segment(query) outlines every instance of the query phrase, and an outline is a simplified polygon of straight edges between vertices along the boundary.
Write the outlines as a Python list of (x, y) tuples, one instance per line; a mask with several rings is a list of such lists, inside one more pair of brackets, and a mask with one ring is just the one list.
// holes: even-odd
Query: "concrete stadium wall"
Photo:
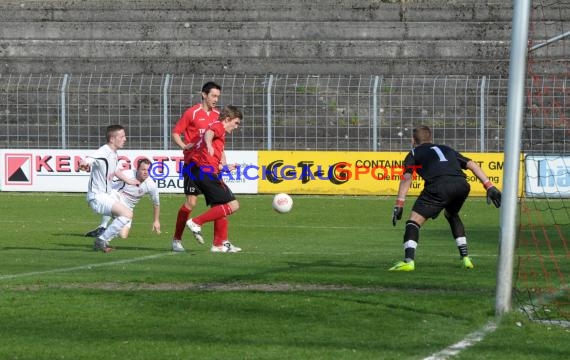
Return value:
[[(485, 0), (428, 1), (408, 0), (289, 0), (284, 2), (267, 0), (220, 0), (198, 1), (168, 0), (104, 0), (92, 1), (70, 0), (5, 0), (0, 3), (0, 73), (119, 73), (142, 74), (186, 73), (245, 74), (283, 73), (292, 74), (333, 74), (500, 75), (507, 75), (511, 30), (512, 2)], [(568, 71), (569, 41), (561, 41), (549, 47), (548, 52), (537, 53), (534, 63), (535, 71), (564, 74)], [(570, 3), (562, 3), (554, 7), (541, 9), (542, 26), (536, 27), (534, 36), (547, 38), (548, 34), (561, 33), (570, 27)], [(547, 55), (550, 64), (541, 66)]]

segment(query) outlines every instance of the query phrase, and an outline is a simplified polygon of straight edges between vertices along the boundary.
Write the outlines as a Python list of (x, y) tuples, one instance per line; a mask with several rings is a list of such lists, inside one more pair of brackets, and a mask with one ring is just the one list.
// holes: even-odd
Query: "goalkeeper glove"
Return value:
[(403, 213), (404, 200), (400, 199), (398, 199), (395, 204), (395, 205), (393, 209), (393, 213), (392, 220), (393, 226), (397, 226), (396, 225), (397, 220), (401, 220)]
[(496, 208), (499, 208), (501, 205), (501, 193), (495, 186), (491, 181), (487, 180), (483, 184), (486, 190), (487, 196), (487, 203), (489, 204), (493, 203)]

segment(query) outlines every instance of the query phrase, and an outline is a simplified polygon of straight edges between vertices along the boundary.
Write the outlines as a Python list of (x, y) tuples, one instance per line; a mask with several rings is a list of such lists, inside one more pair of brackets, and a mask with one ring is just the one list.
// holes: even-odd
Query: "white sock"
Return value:
[(464, 245), (468, 244), (467, 243), (466, 237), (459, 237), (454, 240), (456, 240), (456, 244), (458, 247)]
[(110, 241), (118, 235), (120, 231), (123, 227), (131, 222), (131, 219), (128, 218), (123, 216), (118, 216), (120, 217), (115, 218), (108, 228), (105, 231), (99, 238), (103, 240), (108, 242)]
[(106, 229), (107, 227), (107, 225), (112, 218), (111, 216), (104, 215), (102, 218), (101, 222), (99, 226)]

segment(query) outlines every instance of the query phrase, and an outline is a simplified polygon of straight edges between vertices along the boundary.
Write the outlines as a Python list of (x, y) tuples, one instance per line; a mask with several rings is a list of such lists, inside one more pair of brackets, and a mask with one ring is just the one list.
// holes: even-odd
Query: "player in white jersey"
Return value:
[[(153, 219), (152, 230), (160, 235), (160, 203), (158, 189), (156, 184), (153, 179), (149, 176), (149, 168), (152, 164), (147, 158), (142, 158), (137, 163), (137, 171), (131, 170), (123, 172), (131, 179), (135, 179), (141, 182), (139, 186), (130, 185), (122, 181), (115, 181), (113, 185), (114, 194), (120, 202), (132, 210), (144, 195), (149, 194), (153, 204)], [(113, 217), (104, 214), (101, 223), (98, 228), (87, 233), (85, 236), (90, 237), (97, 237), (105, 231), (109, 222)], [(122, 239), (127, 238), (132, 224), (132, 222), (123, 227), (120, 231), (119, 235)]]
[(87, 201), (92, 210), (101, 215), (112, 215), (114, 219), (110, 226), (100, 235), (94, 240), (94, 251), (100, 250), (104, 252), (109, 252), (113, 249), (107, 245), (111, 240), (119, 234), (120, 230), (132, 221), (132, 210), (123, 204), (113, 195), (112, 183), (114, 176), (128, 184), (136, 186), (140, 184), (139, 180), (129, 178), (118, 168), (118, 159), (117, 150), (123, 147), (126, 141), (125, 129), (120, 125), (111, 125), (107, 127), (106, 136), (107, 143), (101, 147), (93, 154), (87, 157), (80, 162), (80, 170), (88, 171), (91, 170), (87, 194)]

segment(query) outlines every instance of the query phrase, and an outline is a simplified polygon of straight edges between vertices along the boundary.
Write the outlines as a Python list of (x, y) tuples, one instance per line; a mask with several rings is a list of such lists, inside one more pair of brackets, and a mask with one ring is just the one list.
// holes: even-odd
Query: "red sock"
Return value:
[(192, 210), (189, 209), (183, 204), (180, 208), (178, 212), (176, 223), (174, 236), (173, 238), (177, 240), (182, 240), (182, 235), (186, 226), (186, 223), (189, 218), (190, 215)]
[(193, 218), (193, 222), (199, 225), (203, 225), (204, 223), (213, 221), (229, 215), (232, 213), (231, 208), (228, 204), (222, 204), (220, 205), (216, 205), (212, 206), (209, 210), (195, 218)]
[(222, 245), (224, 241), (228, 239), (228, 220), (226, 216), (223, 217), (215, 220), (214, 221), (214, 236), (213, 245), (216, 246), (220, 246)]

